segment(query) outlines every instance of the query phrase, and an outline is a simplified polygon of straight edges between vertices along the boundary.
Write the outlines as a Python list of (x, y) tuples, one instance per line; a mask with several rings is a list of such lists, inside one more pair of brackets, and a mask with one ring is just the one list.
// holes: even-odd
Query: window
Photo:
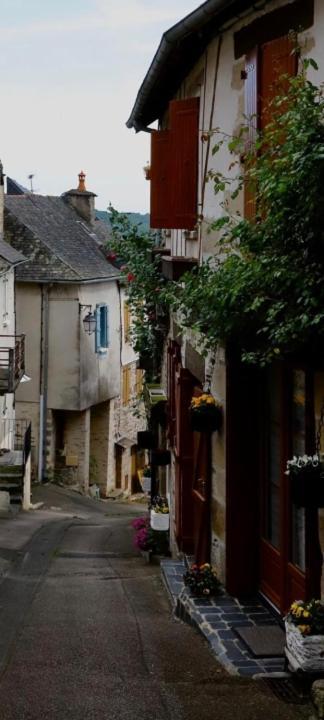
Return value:
[(131, 318), (129, 305), (127, 301), (125, 301), (123, 305), (123, 309), (124, 331), (124, 343), (129, 342), (130, 327), (131, 323)]
[(98, 304), (96, 307), (96, 322), (97, 320), (96, 329), (96, 352), (101, 353), (106, 352), (109, 345), (109, 307), (105, 304)]
[(123, 405), (127, 405), (129, 403), (130, 397), (130, 372), (131, 370), (129, 366), (125, 366), (127, 367), (123, 367), (122, 374), (122, 401)]

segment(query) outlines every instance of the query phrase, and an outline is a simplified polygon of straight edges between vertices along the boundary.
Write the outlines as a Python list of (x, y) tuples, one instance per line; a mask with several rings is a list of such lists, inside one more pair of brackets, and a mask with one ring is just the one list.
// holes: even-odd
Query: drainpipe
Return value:
[(38, 478), (40, 482), (47, 482), (46, 452), (47, 422), (47, 407), (48, 385), (48, 355), (49, 333), (49, 286), (44, 284), (41, 287), (41, 355), (40, 378), (40, 402), (39, 425), (39, 459)]

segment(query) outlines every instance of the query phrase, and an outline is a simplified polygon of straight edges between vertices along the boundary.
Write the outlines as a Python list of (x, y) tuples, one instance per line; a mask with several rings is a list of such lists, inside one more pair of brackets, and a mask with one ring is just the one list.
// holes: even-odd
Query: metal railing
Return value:
[(12, 450), (19, 450), (25, 452), (27, 460), (32, 443), (31, 432), (31, 421), (27, 419), (18, 420), (14, 419), (0, 419), (0, 448), (6, 448)]
[(22, 377), (25, 371), (25, 335), (0, 335), (0, 394), (14, 392)]

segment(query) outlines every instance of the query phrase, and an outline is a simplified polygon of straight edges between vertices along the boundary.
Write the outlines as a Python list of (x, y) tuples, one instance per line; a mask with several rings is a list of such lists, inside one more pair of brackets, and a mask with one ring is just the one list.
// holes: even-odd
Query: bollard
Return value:
[(324, 720), (324, 679), (320, 679), (315, 681), (312, 685), (311, 693), (312, 697), (312, 700), (317, 712), (317, 716), (320, 720)]

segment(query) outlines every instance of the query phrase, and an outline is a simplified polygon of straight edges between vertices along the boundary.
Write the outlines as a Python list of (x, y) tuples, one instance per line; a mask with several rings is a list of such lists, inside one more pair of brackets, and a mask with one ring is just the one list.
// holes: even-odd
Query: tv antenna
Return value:
[(30, 174), (29, 173), (28, 178), (30, 182), (30, 190), (32, 194), (34, 192), (33, 183), (33, 179), (35, 175), (34, 174)]

